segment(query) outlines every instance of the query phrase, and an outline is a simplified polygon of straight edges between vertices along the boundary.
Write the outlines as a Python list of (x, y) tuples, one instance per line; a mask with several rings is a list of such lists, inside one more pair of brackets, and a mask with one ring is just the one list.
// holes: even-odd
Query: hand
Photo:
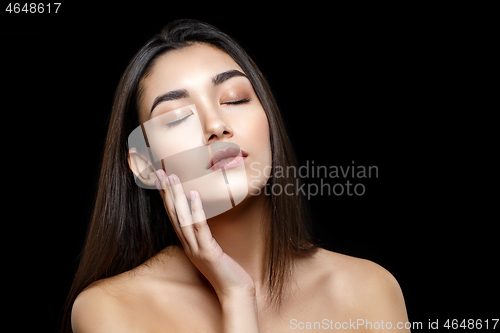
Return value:
[(192, 215), (189, 208), (182, 184), (177, 175), (171, 174), (168, 178), (164, 170), (157, 170), (158, 181), (156, 185), (160, 193), (172, 224), (182, 244), (186, 254), (192, 262), (207, 279), (215, 290), (221, 303), (232, 298), (246, 296), (255, 297), (255, 285), (249, 274), (233, 259), (225, 253), (213, 237), (207, 222), (198, 191), (190, 191)]

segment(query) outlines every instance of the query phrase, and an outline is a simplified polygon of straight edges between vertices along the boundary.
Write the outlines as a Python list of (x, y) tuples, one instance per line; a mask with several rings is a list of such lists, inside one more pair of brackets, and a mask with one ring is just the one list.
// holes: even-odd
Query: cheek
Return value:
[(250, 143), (251, 153), (252, 155), (247, 164), (247, 177), (249, 188), (249, 192), (253, 194), (263, 188), (269, 179), (269, 176), (271, 172), (272, 162), (272, 155), (270, 142), (269, 127), (267, 117), (263, 111), (263, 114), (258, 117), (254, 118), (251, 128), (247, 128), (252, 139)]
[(258, 150), (261, 159), (261, 163), (267, 165), (271, 165), (272, 161), (271, 148), (270, 141), (269, 126), (267, 117), (265, 113), (256, 119), (256, 123), (253, 131), (254, 135), (255, 148)]
[(267, 116), (263, 113), (257, 120), (255, 128), (257, 136), (259, 140), (259, 142), (264, 142), (268, 144), (269, 146), (269, 126)]
[(179, 125), (172, 127), (167, 126), (174, 118), (170, 117), (171, 113), (166, 114), (156, 117), (144, 123), (143, 127), (146, 132), (147, 137), (155, 162), (203, 145), (204, 141), (203, 131), (197, 114), (193, 114), (187, 119)]
[(245, 141), (250, 143), (253, 149), (258, 151), (256, 152), (268, 151), (268, 149), (270, 153), (270, 143), (269, 126), (266, 114), (265, 114), (263, 110), (261, 112), (255, 113), (250, 117), (248, 117), (241, 122), (240, 126), (244, 131)]

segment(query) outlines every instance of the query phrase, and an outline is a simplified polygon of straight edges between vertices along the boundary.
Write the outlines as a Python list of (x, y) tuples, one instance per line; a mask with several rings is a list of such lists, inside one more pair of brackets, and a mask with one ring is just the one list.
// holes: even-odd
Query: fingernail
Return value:
[(190, 195), (191, 201), (195, 201), (196, 197), (196, 193), (195, 195), (194, 191), (190, 191)]
[(174, 186), (174, 181), (172, 176), (168, 176), (168, 179), (170, 186)]
[(157, 180), (155, 180), (156, 189), (157, 188), (160, 192), (162, 190), (160, 182)]
[(170, 176), (172, 180), (172, 182), (174, 185), (178, 185), (181, 184), (180, 180), (177, 175), (174, 174)]
[(156, 172), (157, 178), (158, 176), (159, 181), (162, 181), (163, 177), (162, 172), (162, 170), (157, 170)]

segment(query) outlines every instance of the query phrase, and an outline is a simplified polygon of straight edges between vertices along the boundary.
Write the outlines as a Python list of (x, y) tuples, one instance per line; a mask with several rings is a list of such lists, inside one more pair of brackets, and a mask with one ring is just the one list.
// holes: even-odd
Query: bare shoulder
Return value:
[(197, 289), (192, 287), (185, 271), (185, 263), (179, 253), (185, 253), (176, 248), (165, 249), (152, 258), (132, 270), (104, 279), (94, 282), (80, 293), (73, 304), (71, 320), (74, 333), (101, 332), (129, 332), (150, 331), (156, 327), (163, 327), (163, 331), (168, 330), (175, 331), (174, 323), (181, 319), (183, 313), (189, 313), (180, 305), (184, 304), (178, 296), (191, 292), (196, 293)]
[(314, 258), (315, 264), (322, 268), (322, 272), (330, 276), (343, 283), (348, 283), (358, 288), (362, 287), (367, 288), (379, 287), (383, 286), (392, 289), (400, 289), (397, 281), (391, 273), (383, 267), (372, 261), (365, 259), (358, 258), (330, 251), (323, 249), (319, 249)]
[(77, 333), (96, 332), (128, 332), (127, 326), (124, 303), (121, 299), (120, 287), (124, 283), (120, 280), (124, 278), (118, 276), (97, 281), (90, 285), (79, 294), (73, 305), (71, 317), (73, 332)]
[(317, 272), (318, 280), (317, 284), (328, 297), (333, 300), (339, 300), (343, 305), (353, 309), (356, 318), (391, 321), (395, 323), (407, 321), (406, 308), (402, 291), (398, 282), (390, 272), (381, 266), (369, 260), (357, 258), (323, 249), (319, 249), (309, 263), (311, 269)]

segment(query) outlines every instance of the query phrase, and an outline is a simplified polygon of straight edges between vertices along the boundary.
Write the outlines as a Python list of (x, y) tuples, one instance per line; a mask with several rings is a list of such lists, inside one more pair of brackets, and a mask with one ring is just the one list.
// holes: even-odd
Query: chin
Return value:
[(243, 164), (242, 166), (225, 171), (226, 175), (225, 178), (222, 170), (218, 170), (202, 177), (189, 181), (183, 183), (185, 194), (189, 199), (189, 191), (194, 190), (198, 191), (202, 202), (204, 211), (207, 219), (221, 214), (239, 204), (247, 197), (248, 191), (248, 185), (245, 170)]

